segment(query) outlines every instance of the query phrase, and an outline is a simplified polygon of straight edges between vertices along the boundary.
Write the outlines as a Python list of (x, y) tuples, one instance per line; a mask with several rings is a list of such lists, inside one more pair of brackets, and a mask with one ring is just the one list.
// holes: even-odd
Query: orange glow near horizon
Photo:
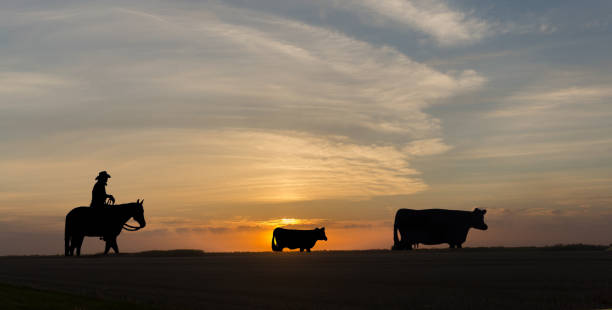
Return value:
[(277, 227), (275, 226), (294, 225), (305, 224), (308, 222), (307, 221), (299, 219), (293, 218), (281, 218), (279, 219), (272, 219), (267, 221), (259, 222), (263, 225)]

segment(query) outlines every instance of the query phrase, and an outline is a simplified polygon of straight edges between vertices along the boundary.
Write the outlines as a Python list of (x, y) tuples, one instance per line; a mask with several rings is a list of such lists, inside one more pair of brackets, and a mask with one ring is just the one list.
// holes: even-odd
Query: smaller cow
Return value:
[(316, 228), (313, 230), (300, 230), (277, 228), (273, 231), (272, 242), (272, 251), (282, 251), (284, 248), (295, 249), (299, 248), (301, 253), (305, 250), (309, 251), (315, 244), (317, 240), (323, 240), (327, 241), (327, 238), (325, 234), (325, 227), (320, 228)]

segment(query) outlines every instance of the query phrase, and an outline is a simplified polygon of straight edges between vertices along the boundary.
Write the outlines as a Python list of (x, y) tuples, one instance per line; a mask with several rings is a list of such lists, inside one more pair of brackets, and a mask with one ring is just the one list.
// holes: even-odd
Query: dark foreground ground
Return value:
[(457, 251), (446, 250), (401, 252), (379, 251), (291, 253), (245, 253), (207, 254), (197, 257), (149, 257), (129, 256), (107, 257), (0, 257), (0, 283), (18, 285), (114, 300), (141, 303), (159, 308), (180, 309), (188, 308), (203, 309), (345, 309), (366, 308), (389, 309), (599, 309), (612, 307), (612, 251), (518, 251), (514, 250), (478, 251), (465, 249)]
[(0, 300), (1, 304), (0, 309), (5, 310), (53, 310), (58, 309), (91, 310), (150, 310), (150, 306), (143, 304), (125, 302), (95, 298), (53, 291), (40, 290), (26, 287), (13, 286), (0, 284)]

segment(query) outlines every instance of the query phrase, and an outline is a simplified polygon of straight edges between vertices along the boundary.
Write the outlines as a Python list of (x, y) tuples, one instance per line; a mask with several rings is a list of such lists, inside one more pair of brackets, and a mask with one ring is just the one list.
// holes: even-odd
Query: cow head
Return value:
[(322, 240), (327, 241), (327, 238), (325, 234), (325, 228), (323, 227), (321, 228), (315, 228), (316, 236), (317, 236), (317, 240)]
[(475, 208), (472, 215), (471, 227), (482, 230), (487, 230), (488, 228), (484, 221), (484, 215), (487, 211), (483, 209)]

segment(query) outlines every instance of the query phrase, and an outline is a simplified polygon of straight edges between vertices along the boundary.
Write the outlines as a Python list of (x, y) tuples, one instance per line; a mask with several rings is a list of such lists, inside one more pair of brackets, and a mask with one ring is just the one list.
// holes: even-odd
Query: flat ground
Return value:
[(152, 307), (142, 304), (114, 301), (109, 301), (96, 298), (82, 296), (58, 292), (46, 291), (23, 287), (18, 287), (0, 284), (0, 298), (1, 304), (0, 308), (4, 310), (49, 310), (62, 309), (95, 310), (106, 310), (110, 309), (117, 310), (146, 310)]
[(401, 252), (379, 251), (290, 253), (247, 253), (207, 254), (197, 257), (137, 257), (127, 256), (105, 257), (0, 257), (0, 282), (115, 300), (143, 303), (163, 308), (178, 309), (188, 308), (235, 309), (253, 308), (270, 309), (353, 309), (358, 308), (403, 309), (596, 309), (612, 307), (612, 251), (473, 250), (465, 249), (454, 251), (445, 250)]

